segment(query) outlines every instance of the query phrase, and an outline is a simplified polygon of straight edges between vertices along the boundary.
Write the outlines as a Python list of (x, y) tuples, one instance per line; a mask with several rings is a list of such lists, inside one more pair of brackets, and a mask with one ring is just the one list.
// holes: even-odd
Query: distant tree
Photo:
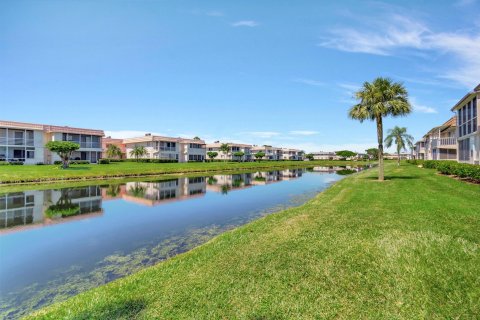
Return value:
[(241, 151), (237, 151), (239, 152), (235, 152), (233, 155), (239, 160), (237, 161), (241, 161), (243, 156), (245, 155), (245, 153)]
[(61, 168), (65, 169), (69, 167), (69, 161), (71, 157), (72, 153), (80, 148), (80, 145), (77, 143), (66, 141), (49, 141), (45, 146), (46, 148), (52, 152), (55, 152), (61, 159), (63, 164)]
[(196, 136), (192, 139), (195, 140), (201, 140), (200, 137)]
[(356, 156), (358, 154), (352, 151), (346, 150), (336, 151), (336, 155), (345, 159)]
[(259, 160), (265, 157), (265, 153), (263, 152), (256, 152), (258, 153), (254, 154), (254, 157), (258, 160)]
[(208, 153), (207, 151), (207, 155), (210, 159), (211, 160), (215, 159), (218, 155), (218, 152), (209, 151)]
[(116, 158), (116, 157), (120, 158), (122, 155), (121, 149), (116, 145), (112, 144), (109, 144), (107, 148), (107, 149), (106, 153), (108, 158)]
[(366, 150), (365, 150), (370, 159), (377, 160), (378, 160), (378, 148), (370, 148)]
[(230, 148), (229, 144), (225, 143), (224, 143), (220, 146), (219, 150), (222, 152), (228, 157), (230, 152)]
[(407, 147), (412, 148), (414, 139), (411, 135), (407, 134), (407, 128), (395, 126), (393, 129), (388, 129), (388, 134), (385, 140), (386, 148), (390, 148), (393, 142), (397, 145), (397, 157), (398, 155), (397, 164), (399, 167), (400, 163), (400, 153), (402, 149), (407, 151)]
[(305, 158), (308, 159), (309, 161), (313, 161), (314, 159), (314, 155), (311, 153), (307, 154), (306, 153)]
[(138, 163), (138, 159), (145, 156), (147, 153), (147, 151), (145, 147), (143, 146), (136, 146), (130, 151), (130, 155), (134, 157)]
[(349, 114), (350, 118), (358, 120), (362, 122), (366, 120), (376, 121), (377, 129), (379, 169), (379, 175), (378, 180), (383, 182), (384, 178), (383, 147), (383, 117), (391, 115), (392, 117), (407, 115), (413, 110), (408, 100), (408, 93), (403, 84), (394, 82), (387, 78), (378, 77), (372, 83), (365, 82), (360, 90), (355, 93), (355, 98), (360, 101), (350, 109)]

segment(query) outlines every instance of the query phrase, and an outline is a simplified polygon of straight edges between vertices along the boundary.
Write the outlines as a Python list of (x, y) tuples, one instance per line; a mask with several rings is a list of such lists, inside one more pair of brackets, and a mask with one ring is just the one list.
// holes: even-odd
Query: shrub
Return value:
[(427, 160), (423, 162), (423, 167), (425, 168), (436, 169), (437, 167), (442, 161), (436, 160)]
[(86, 160), (73, 160), (75, 161), (70, 161), (70, 164), (75, 165), (81, 165), (90, 164), (90, 161)]
[(62, 165), (63, 162), (58, 160), (56, 161), (54, 161), (53, 164), (56, 165)]
[(463, 178), (474, 180), (480, 182), (480, 166), (478, 165), (467, 164), (463, 163), (459, 163), (451, 161), (444, 161), (437, 165), (437, 169), (440, 173), (448, 175), (454, 175)]
[(44, 163), (42, 162), (37, 162), (36, 165), (44, 165)]
[(9, 163), (11, 165), (23, 165), (24, 163), (25, 162), (18, 161), (14, 161)]
[(99, 159), (98, 164), (110, 164), (110, 159)]
[(0, 161), (0, 165), (8, 165), (10, 164), (6, 161)]

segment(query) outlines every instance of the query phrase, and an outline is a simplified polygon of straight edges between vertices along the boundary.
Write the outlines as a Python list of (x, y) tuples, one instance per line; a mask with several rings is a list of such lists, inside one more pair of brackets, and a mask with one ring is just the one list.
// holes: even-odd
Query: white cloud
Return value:
[(240, 20), (242, 21), (238, 21), (231, 24), (234, 27), (255, 27), (259, 25), (259, 23), (255, 21), (251, 20)]
[(410, 102), (413, 107), (413, 109), (415, 112), (426, 113), (438, 113), (437, 110), (431, 107), (421, 104), (417, 101), (415, 97), (410, 97)]
[[(423, 54), (428, 60), (432, 53), (447, 54), (454, 58), (456, 65), (439, 72), (438, 77), (455, 81), (469, 88), (473, 87), (478, 84), (480, 71), (480, 60), (478, 56), (480, 49), (480, 31), (474, 34), (449, 32), (434, 32), (421, 22), (398, 15), (390, 15), (388, 20), (378, 21), (375, 25), (364, 28), (345, 28), (333, 29), (318, 45), (324, 47), (350, 52), (356, 52), (380, 55), (386, 55), (401, 54), (403, 50), (408, 54)], [(373, 19), (365, 18), (368, 22)]]
[(323, 86), (326, 84), (324, 83), (316, 80), (301, 78), (296, 78), (298, 79), (293, 79), (294, 82), (300, 83), (312, 86)]
[(310, 136), (319, 134), (319, 132), (317, 131), (299, 130), (293, 130), (295, 131), (290, 131), (289, 134), (293, 135)]
[(253, 131), (249, 132), (244, 132), (240, 134), (249, 135), (254, 137), (263, 138), (270, 138), (275, 137), (280, 135), (280, 133), (279, 132), (267, 131)]
[(105, 136), (110, 136), (113, 138), (131, 138), (144, 136), (147, 133), (151, 133), (152, 135), (165, 136), (167, 136), (166, 135), (162, 133), (150, 132), (142, 131), (126, 130), (110, 131), (106, 130), (105, 132)]

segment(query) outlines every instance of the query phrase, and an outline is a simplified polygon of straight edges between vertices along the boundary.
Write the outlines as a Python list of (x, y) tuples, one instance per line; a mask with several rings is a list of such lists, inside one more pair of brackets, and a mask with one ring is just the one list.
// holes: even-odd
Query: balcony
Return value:
[(76, 143), (80, 145), (80, 148), (101, 148), (101, 146), (100, 142), (83, 142), (71, 140), (63, 140), (66, 141)]
[(0, 145), (22, 146), (34, 146), (34, 139), (16, 138), (9, 138), (1, 137), (0, 140)]
[(454, 137), (448, 137), (450, 138), (445, 138), (433, 139), (431, 142), (431, 147), (434, 148), (456, 148), (457, 146), (457, 139)]

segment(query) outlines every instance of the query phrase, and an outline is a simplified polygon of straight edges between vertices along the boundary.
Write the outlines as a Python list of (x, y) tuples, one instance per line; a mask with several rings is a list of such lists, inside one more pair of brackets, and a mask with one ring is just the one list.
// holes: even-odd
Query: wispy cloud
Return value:
[(206, 10), (205, 15), (215, 17), (222, 17), (226, 15), (223, 12), (214, 10), (212, 11), (207, 11)]
[(313, 86), (323, 86), (326, 84), (320, 81), (309, 79), (301, 78), (297, 78), (292, 80), (292, 81), (299, 83), (308, 85)]
[[(349, 52), (354, 52), (388, 56), (388, 55), (409, 54), (447, 54), (454, 58), (456, 65), (450, 68), (439, 72), (438, 77), (455, 81), (470, 88), (477, 84), (480, 71), (480, 60), (477, 55), (480, 50), (480, 32), (473, 33), (457, 32), (434, 32), (423, 23), (397, 14), (388, 16), (388, 20), (377, 21), (375, 25), (353, 28), (340, 28), (330, 30), (329, 35), (323, 38), (318, 45), (324, 47)], [(373, 19), (364, 19), (370, 21)]]
[(455, 2), (455, 6), (462, 7), (469, 6), (474, 4), (478, 1), (476, 0), (459, 0)]
[(415, 97), (410, 97), (410, 102), (415, 112), (423, 113), (427, 113), (431, 114), (434, 113), (438, 113), (437, 110), (432, 107), (427, 106), (420, 103), (419, 103)]
[(302, 130), (293, 130), (295, 131), (290, 131), (289, 134), (292, 135), (309, 136), (316, 135), (320, 133), (321, 132), (316, 131)]
[(236, 27), (255, 27), (259, 25), (259, 23), (255, 21), (251, 20), (240, 20), (242, 21), (238, 21), (231, 24), (231, 26)]
[(279, 132), (269, 131), (252, 131), (248, 132), (243, 132), (240, 134), (244, 135), (248, 135), (253, 137), (264, 138), (270, 138), (278, 136), (282, 133)]
[(121, 139), (122, 138), (131, 138), (144, 136), (147, 133), (151, 133), (152, 135), (165, 136), (167, 135), (163, 133), (153, 132), (140, 131), (130, 130), (116, 130), (111, 131), (107, 130), (105, 132), (105, 136), (110, 136), (113, 138)]

